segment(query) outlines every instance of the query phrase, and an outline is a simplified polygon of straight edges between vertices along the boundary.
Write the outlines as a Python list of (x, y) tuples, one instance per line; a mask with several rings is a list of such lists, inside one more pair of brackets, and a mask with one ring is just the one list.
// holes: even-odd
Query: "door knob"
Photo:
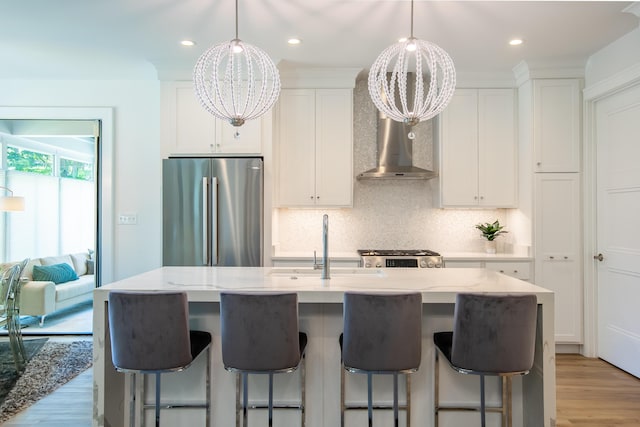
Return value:
[(602, 262), (604, 258), (602, 254), (600, 252), (598, 255), (594, 255), (594, 257), (593, 258), (601, 262)]

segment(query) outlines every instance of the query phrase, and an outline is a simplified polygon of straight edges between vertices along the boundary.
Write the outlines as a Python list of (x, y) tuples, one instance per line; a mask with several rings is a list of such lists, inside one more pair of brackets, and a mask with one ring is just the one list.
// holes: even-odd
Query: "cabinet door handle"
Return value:
[(500, 273), (504, 273), (504, 270), (499, 270)]
[(310, 199), (313, 200), (314, 198), (313, 194), (311, 197), (310, 195)]
[(480, 196), (480, 200), (483, 200), (485, 198), (482, 196)]
[(554, 256), (549, 256), (550, 259), (554, 259)]
[(517, 274), (518, 272), (518, 270), (514, 270), (514, 274)]
[(536, 164), (537, 166), (541, 166), (541, 162), (537, 162)]
[(604, 260), (604, 257), (602, 253), (598, 253), (600, 254), (594, 256), (593, 258), (601, 262)]
[(564, 259), (567, 260), (568, 258), (568, 256), (564, 256)]

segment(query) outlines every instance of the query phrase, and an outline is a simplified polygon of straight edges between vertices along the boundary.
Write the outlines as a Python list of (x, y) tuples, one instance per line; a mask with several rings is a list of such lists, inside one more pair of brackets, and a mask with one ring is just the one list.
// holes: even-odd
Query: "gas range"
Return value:
[(358, 250), (358, 253), (361, 257), (361, 265), (366, 268), (440, 268), (444, 267), (444, 262), (442, 256), (436, 252), (428, 250), (374, 250), (368, 249), (366, 250)]

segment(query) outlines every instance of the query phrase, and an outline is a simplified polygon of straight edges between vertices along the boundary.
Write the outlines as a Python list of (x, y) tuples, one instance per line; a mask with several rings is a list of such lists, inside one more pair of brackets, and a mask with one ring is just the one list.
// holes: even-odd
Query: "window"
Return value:
[[(69, 122), (65, 132), (53, 134), (44, 133), (41, 126), (53, 124), (39, 121), (20, 122), (0, 120), (0, 185), (9, 188), (16, 194), (25, 198), (26, 209), (18, 214), (0, 214), (0, 238), (0, 262), (10, 262), (28, 257), (34, 258), (59, 254), (84, 252), (89, 249), (95, 250), (96, 188), (95, 176), (96, 168), (94, 161), (95, 157), (96, 139), (85, 130), (78, 136), (70, 135), (71, 128)], [(2, 128), (23, 133), (19, 135), (3, 132)], [(50, 125), (46, 130), (56, 128)]]
[(70, 178), (89, 181), (93, 181), (93, 164), (74, 160), (65, 158), (60, 158), (60, 177)]
[(50, 154), (26, 150), (15, 146), (7, 145), (7, 169), (24, 172), (28, 172), (51, 176), (54, 170), (53, 165), (54, 156)]

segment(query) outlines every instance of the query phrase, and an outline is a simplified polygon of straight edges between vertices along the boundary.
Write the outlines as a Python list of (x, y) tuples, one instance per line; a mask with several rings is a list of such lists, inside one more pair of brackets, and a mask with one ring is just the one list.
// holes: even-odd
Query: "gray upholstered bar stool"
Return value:
[[(130, 416), (130, 425), (135, 426), (135, 405), (140, 409), (140, 425), (144, 426), (144, 409), (155, 407), (155, 427), (160, 426), (160, 409), (185, 408), (204, 408), (206, 412), (206, 427), (210, 425), (211, 414), (210, 391), (210, 353), (211, 335), (207, 332), (189, 330), (189, 315), (187, 295), (183, 292), (139, 292), (111, 291), (108, 298), (108, 311), (112, 356), (112, 362), (117, 370), (134, 374), (131, 383), (132, 398)], [(205, 404), (187, 404), (161, 403), (161, 373), (181, 371), (189, 367), (195, 359), (206, 349), (207, 353), (205, 385), (206, 395)], [(155, 393), (155, 405), (144, 403), (144, 378), (145, 374), (154, 374), (156, 382)], [(135, 381), (140, 373), (142, 382), (142, 396), (136, 397)], [(136, 404), (135, 399), (141, 400)]]
[[(434, 400), (435, 426), (438, 427), (438, 413), (444, 411), (458, 411), (479, 410), (481, 414), (481, 426), (486, 426), (486, 411), (501, 412), (501, 426), (511, 426), (511, 385), (512, 375), (526, 375), (532, 367), (534, 358), (537, 311), (537, 300), (535, 295), (458, 294), (456, 299), (453, 332), (438, 332), (434, 334), (434, 342), (436, 347), (434, 380), (435, 386)], [(439, 386), (438, 353), (442, 354), (454, 370), (460, 373), (480, 375), (480, 407), (450, 406), (439, 406)], [(502, 402), (500, 407), (485, 407), (485, 379), (486, 375), (502, 377)]]
[[(307, 342), (307, 334), (299, 332), (298, 313), (298, 301), (296, 293), (239, 293), (223, 292), (220, 296), (221, 343), (224, 368), (236, 374), (236, 425), (240, 426), (240, 410), (242, 409), (243, 426), (248, 424), (248, 409), (268, 409), (268, 425), (273, 426), (273, 409), (295, 409), (301, 411), (301, 426), (305, 426), (305, 377), (304, 354)], [(300, 405), (273, 404), (273, 377), (275, 373), (287, 373), (295, 371), (300, 365), (301, 391)], [(268, 374), (268, 404), (249, 404), (248, 399), (248, 374)], [(243, 393), (242, 404), (240, 406), (240, 387)]]
[[(410, 378), (408, 374), (415, 372), (419, 367), (421, 358), (422, 322), (422, 299), (420, 293), (359, 293), (345, 292), (344, 297), (343, 310), (344, 328), (339, 340), (342, 350), (341, 389), (341, 426), (344, 426), (345, 410), (368, 409), (368, 425), (372, 427), (373, 417), (373, 409), (393, 409), (395, 426), (398, 426), (398, 409), (406, 410), (406, 425), (410, 426)], [(345, 400), (345, 371), (367, 374), (368, 403), (366, 407), (358, 405), (346, 405)], [(393, 405), (373, 405), (372, 378), (374, 374), (393, 374)], [(398, 377), (399, 373), (406, 374), (406, 404), (401, 407), (398, 403)]]

